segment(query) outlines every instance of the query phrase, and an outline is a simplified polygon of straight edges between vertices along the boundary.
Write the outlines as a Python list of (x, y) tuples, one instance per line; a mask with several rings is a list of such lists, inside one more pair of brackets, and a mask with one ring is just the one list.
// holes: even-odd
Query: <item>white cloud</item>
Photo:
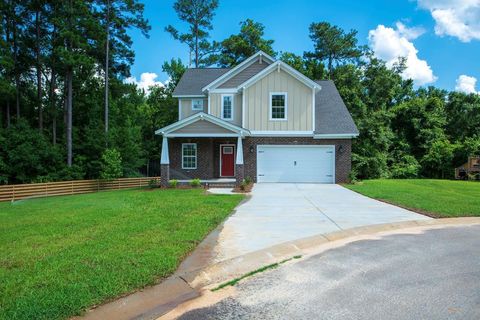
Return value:
[(431, 14), (436, 23), (435, 28), (435, 33), (440, 36), (449, 35), (457, 38), (463, 42), (469, 42), (472, 40), (480, 40), (480, 0), (418, 0), (419, 7), (430, 11)]
[(456, 85), (455, 90), (469, 94), (472, 93), (479, 93), (480, 95), (480, 91), (476, 91), (476, 88), (475, 90), (477, 79), (474, 77), (465, 75), (461, 75), (457, 78), (456, 83)]
[(396, 22), (397, 32), (408, 40), (413, 40), (425, 33), (425, 29), (421, 27), (413, 27), (409, 28), (405, 26), (402, 22)]
[(374, 51), (375, 56), (387, 62), (387, 66), (391, 67), (397, 62), (400, 57), (406, 57), (406, 68), (402, 75), (406, 79), (413, 79), (416, 85), (422, 85), (436, 81), (437, 79), (428, 63), (424, 60), (419, 59), (417, 55), (418, 51), (410, 40), (415, 39), (425, 32), (422, 28), (408, 28), (403, 24), (398, 21), (396, 29), (390, 28), (383, 25), (378, 25), (376, 29), (370, 30), (368, 38), (370, 47)]
[(129, 77), (125, 79), (125, 83), (129, 83), (136, 84), (138, 89), (142, 89), (143, 90), (148, 94), (150, 89), (150, 87), (157, 85), (161, 86), (165, 85), (163, 83), (159, 81), (155, 81), (155, 79), (159, 77), (156, 73), (146, 72), (141, 74), (139, 82), (135, 77)]

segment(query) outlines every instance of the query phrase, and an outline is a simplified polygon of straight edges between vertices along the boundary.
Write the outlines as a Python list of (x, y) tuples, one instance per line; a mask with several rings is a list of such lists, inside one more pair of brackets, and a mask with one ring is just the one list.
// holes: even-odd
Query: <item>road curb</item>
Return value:
[(328, 233), (322, 234), (287, 242), (220, 262), (207, 267), (182, 274), (181, 277), (193, 288), (197, 290), (207, 287), (216, 285), (241, 276), (249, 272), (270, 264), (299, 255), (304, 255), (309, 253), (314, 248), (336, 241), (359, 237), (415, 228), (422, 227), (435, 227), (461, 225), (480, 224), (480, 217), (467, 217), (465, 218), (450, 218), (426, 220), (418, 220), (365, 226)]
[(169, 312), (182, 303), (200, 296), (202, 290), (212, 288), (219, 284), (239, 277), (265, 266), (296, 256), (310, 254), (315, 248), (339, 241), (349, 242), (347, 240), (355, 241), (359, 237), (412, 229), (423, 227), (433, 228), (440, 227), (480, 224), (480, 217), (468, 217), (464, 218), (450, 218), (426, 220), (416, 220), (359, 227), (335, 232), (317, 235), (287, 242), (237, 257), (216, 263), (207, 267), (183, 272), (178, 272), (160, 284), (102, 306), (88, 312), (82, 319), (94, 320), (107, 319), (155, 319)]

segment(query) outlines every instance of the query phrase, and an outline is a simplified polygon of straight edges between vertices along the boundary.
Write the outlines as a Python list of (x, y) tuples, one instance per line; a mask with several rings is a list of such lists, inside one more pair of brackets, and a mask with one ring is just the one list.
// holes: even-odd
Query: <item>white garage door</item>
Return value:
[(334, 183), (335, 158), (333, 146), (314, 146), (310, 145), (306, 146), (278, 145), (259, 145), (257, 148), (257, 182), (283, 182), (316, 183)]

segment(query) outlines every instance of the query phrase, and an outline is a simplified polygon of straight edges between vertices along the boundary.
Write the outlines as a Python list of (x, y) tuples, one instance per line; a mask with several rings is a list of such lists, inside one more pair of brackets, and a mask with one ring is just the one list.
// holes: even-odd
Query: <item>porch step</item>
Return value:
[(211, 188), (233, 188), (235, 187), (235, 183), (208, 183), (208, 187)]

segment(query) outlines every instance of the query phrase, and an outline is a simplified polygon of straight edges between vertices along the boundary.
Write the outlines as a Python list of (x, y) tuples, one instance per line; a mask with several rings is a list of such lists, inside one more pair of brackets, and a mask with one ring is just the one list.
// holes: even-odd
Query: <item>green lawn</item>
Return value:
[(480, 183), (476, 182), (460, 181), (423, 179), (399, 180), (395, 179), (387, 180), (366, 180), (358, 184), (344, 185), (348, 188), (370, 197), (382, 200), (408, 208), (422, 212), (435, 217), (449, 217), (480, 216)]
[(76, 315), (91, 306), (158, 282), (175, 271), (182, 259), (213, 229), (222, 221), (244, 197), (239, 195), (205, 195), (202, 190), (159, 190), (149, 191), (136, 189), (81, 195), (28, 200), (15, 203), (0, 203), (0, 319), (61, 319)]

